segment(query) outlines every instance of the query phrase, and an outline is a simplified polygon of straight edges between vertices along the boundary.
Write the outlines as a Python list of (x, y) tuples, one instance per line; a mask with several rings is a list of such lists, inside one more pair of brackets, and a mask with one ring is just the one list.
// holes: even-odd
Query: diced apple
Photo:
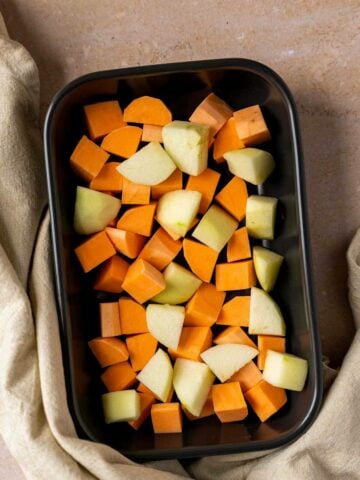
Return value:
[(202, 282), (193, 273), (174, 262), (172, 262), (162, 271), (166, 286), (164, 290), (151, 299), (153, 302), (165, 304), (175, 305), (183, 303), (190, 299), (190, 298), (200, 286)]
[(185, 317), (185, 308), (182, 306), (164, 305), (156, 304), (149, 304), (146, 309), (146, 320), (149, 331), (160, 343), (169, 348), (176, 349), (178, 346), (180, 338)]
[(274, 237), (274, 233), (276, 213), (276, 209), (278, 200), (277, 198), (264, 196), (253, 195), (248, 198), (246, 208), (246, 225), (249, 235), (255, 238), (272, 240)]
[(159, 200), (156, 213), (156, 218), (159, 224), (167, 231), (172, 233), (176, 236), (184, 236), (190, 228), (199, 210), (201, 199), (201, 193), (196, 191), (184, 190), (177, 190), (175, 191), (167, 192)]
[(107, 424), (118, 422), (136, 420), (140, 414), (140, 396), (136, 390), (123, 390), (121, 391), (110, 392), (102, 395), (102, 401), (105, 420)]
[(253, 249), (253, 259), (256, 275), (259, 282), (261, 286), (264, 290), (268, 292), (272, 290), (276, 282), (284, 257), (266, 248), (259, 246), (255, 246)]
[(247, 345), (239, 344), (233, 344), (230, 343), (226, 344), (222, 344), (214, 346), (203, 352), (200, 355), (203, 360), (221, 382), (225, 382), (227, 380), (237, 371), (252, 360), (258, 353), (258, 350)]
[(76, 194), (74, 218), (74, 228), (77, 233), (86, 235), (98, 232), (104, 229), (117, 215), (121, 206), (121, 201), (117, 198), (110, 195), (80, 186), (77, 186)]
[(125, 178), (137, 184), (146, 185), (156, 185), (166, 180), (176, 169), (176, 165), (161, 145), (157, 142), (150, 142), (145, 146), (119, 165), (117, 169)]
[(162, 134), (164, 147), (180, 170), (187, 174), (196, 176), (203, 172), (207, 167), (208, 161), (208, 148), (209, 126), (197, 124), (185, 121), (173, 121), (163, 127)]
[(285, 336), (286, 327), (280, 308), (268, 293), (261, 289), (255, 287), (251, 288), (250, 307), (249, 328), (248, 330), (250, 334), (257, 334), (281, 336)]
[(207, 211), (202, 218), (192, 234), (192, 236), (217, 252), (222, 250), (238, 227), (238, 222), (230, 215), (221, 208), (213, 204)]
[(308, 361), (297, 356), (287, 353), (282, 353), (270, 350), (268, 350), (266, 355), (265, 364), (263, 372), (263, 379), (272, 385), (277, 387), (295, 391), (302, 391), (307, 377), (308, 369)]
[(275, 167), (275, 163), (273, 157), (269, 152), (255, 148), (245, 148), (243, 149), (239, 149), (227, 152), (223, 155), (228, 165), (230, 172), (246, 181), (255, 185), (259, 185), (263, 184)]
[(157, 398), (166, 403), (172, 387), (173, 371), (172, 365), (168, 355), (162, 349), (158, 349), (154, 356), (149, 361), (137, 376), (137, 379), (146, 387), (152, 391)]
[(206, 401), (215, 377), (207, 365), (203, 363), (186, 359), (178, 358), (175, 362), (174, 368), (173, 383), (176, 394), (182, 404), (186, 410), (195, 416), (199, 416)]

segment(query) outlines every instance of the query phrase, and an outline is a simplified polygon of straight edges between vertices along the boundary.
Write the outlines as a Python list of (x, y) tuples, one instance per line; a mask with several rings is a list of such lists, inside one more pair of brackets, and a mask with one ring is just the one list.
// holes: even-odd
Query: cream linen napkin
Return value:
[[(203, 458), (187, 466), (188, 474), (177, 461), (156, 462), (146, 466), (135, 464), (107, 446), (78, 439), (67, 409), (55, 301), (52, 280), (48, 216), (46, 212), (46, 198), (40, 135), (37, 125), (39, 92), (39, 85), (36, 67), (25, 49), (8, 38), (0, 17), (0, 205), (0, 431), (7, 445), (28, 478), (38, 480), (107, 479), (131, 479), (168, 480), (186, 478), (229, 480), (236, 479), (262, 480), (270, 475), (280, 480), (314, 479), (319, 480), (360, 478), (360, 422), (358, 396), (360, 389), (360, 333), (356, 336), (337, 377), (330, 389), (318, 418), (309, 431), (293, 444), (269, 455), (260, 454), (244, 454)], [(350, 283), (354, 312), (359, 318), (360, 284), (354, 281), (354, 269), (359, 273), (360, 237), (358, 233), (349, 251)]]

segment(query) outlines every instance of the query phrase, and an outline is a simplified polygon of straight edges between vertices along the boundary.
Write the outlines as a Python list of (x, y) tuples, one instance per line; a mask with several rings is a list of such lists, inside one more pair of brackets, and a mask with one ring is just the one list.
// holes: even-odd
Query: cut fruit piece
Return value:
[(113, 293), (120, 293), (122, 290), (122, 285), (127, 273), (129, 268), (129, 264), (124, 259), (117, 255), (114, 255), (102, 265), (97, 273), (94, 284), (93, 288), (96, 290)]
[(127, 179), (135, 183), (143, 185), (156, 185), (164, 181), (176, 170), (176, 166), (168, 154), (160, 144), (161, 143), (151, 142), (135, 153), (129, 158), (121, 163), (117, 169)]
[(262, 380), (252, 388), (247, 391), (244, 395), (247, 402), (252, 408), (261, 421), (264, 422), (279, 410), (286, 403), (287, 399), (285, 390), (280, 388), (275, 387), (263, 380)]
[(216, 137), (214, 142), (213, 157), (217, 163), (221, 163), (225, 161), (224, 156), (225, 153), (236, 149), (240, 149), (245, 147), (245, 145), (242, 141), (237, 135), (235, 121), (233, 117), (231, 117), (222, 128), (218, 133)]
[(121, 202), (118, 198), (85, 187), (77, 186), (76, 195), (74, 217), (74, 228), (76, 233), (85, 235), (98, 232), (104, 229), (117, 215), (121, 206)]
[(150, 202), (151, 187), (147, 185), (142, 185), (132, 182), (123, 176), (122, 200), (122, 203), (128, 205), (148, 205)]
[(260, 371), (253, 361), (251, 361), (244, 366), (232, 375), (228, 381), (229, 382), (239, 382), (241, 388), (244, 393), (259, 383), (262, 379), (262, 375)]
[(183, 173), (177, 168), (168, 179), (158, 184), (151, 187), (151, 195), (152, 199), (156, 200), (166, 193), (173, 191), (180, 190), (182, 189), (182, 179)]
[(128, 422), (130, 426), (136, 430), (138, 430), (148, 417), (150, 414), (152, 405), (155, 403), (155, 397), (151, 394), (143, 393), (139, 393), (140, 401), (140, 413), (139, 417), (135, 420), (131, 421)]
[(259, 246), (255, 246), (253, 249), (253, 258), (255, 270), (258, 280), (261, 286), (264, 290), (268, 292), (272, 290), (276, 282), (284, 257), (266, 248)]
[(209, 127), (207, 126), (184, 121), (174, 121), (164, 126), (162, 132), (164, 147), (167, 152), (181, 171), (190, 175), (198, 175), (204, 171), (207, 167), (208, 159), (208, 149)]
[(275, 167), (275, 163), (272, 155), (266, 151), (254, 148), (244, 148), (231, 151), (225, 153), (224, 157), (227, 162), (230, 172), (246, 181), (255, 185), (260, 185), (264, 183)]
[(209, 137), (211, 138), (216, 135), (226, 122), (232, 115), (233, 111), (231, 107), (224, 101), (213, 93), (210, 93), (196, 108), (189, 119), (192, 122), (204, 125), (208, 125), (210, 129), (210, 133)]
[(157, 398), (163, 402), (166, 402), (172, 389), (173, 371), (171, 362), (167, 354), (162, 349), (158, 349), (154, 356), (149, 361), (137, 376), (137, 379), (154, 393)]
[(243, 260), (251, 257), (251, 250), (249, 238), (246, 226), (236, 230), (230, 239), (227, 245), (227, 261), (231, 262), (239, 260)]
[(197, 362), (190, 360), (179, 358), (175, 362), (174, 368), (173, 383), (176, 394), (182, 404), (191, 415), (199, 416), (208, 396), (215, 377), (207, 365), (203, 363)]
[(249, 323), (250, 307), (250, 296), (235, 296), (223, 306), (217, 321), (216, 323), (219, 325), (226, 325), (235, 326), (248, 327)]
[(165, 280), (161, 272), (160, 272), (150, 264), (144, 260), (138, 258), (131, 264), (123, 281), (122, 288), (134, 298), (138, 303), (142, 304), (154, 296), (165, 290), (166, 284)]
[(136, 233), (131, 232), (117, 228), (107, 227), (105, 229), (106, 234), (108, 235), (114, 246), (116, 250), (129, 258), (133, 259), (137, 257), (139, 253), (142, 249), (147, 239), (143, 236)]
[(92, 179), (89, 185), (91, 189), (103, 192), (122, 192), (123, 179), (122, 175), (117, 171), (117, 167), (121, 164), (118, 162), (109, 162), (104, 165), (100, 171), (97, 176)]
[(183, 358), (196, 361), (201, 361), (200, 357), (200, 353), (208, 349), (212, 344), (212, 332), (210, 327), (183, 327), (181, 334), (180, 339), (178, 346), (176, 350), (172, 349), (168, 350), (169, 354), (173, 360), (177, 358)]
[(124, 158), (128, 158), (132, 156), (137, 150), (141, 139), (142, 133), (142, 129), (138, 127), (134, 126), (127, 126), (111, 131), (108, 135), (104, 137), (102, 141), (101, 146), (104, 150), (114, 155), (119, 156)]
[(200, 174), (196, 176), (189, 176), (188, 181), (186, 186), (186, 190), (197, 191), (201, 193), (201, 200), (199, 209), (199, 213), (204, 214), (210, 205), (212, 201), (217, 186), (220, 179), (220, 173), (217, 172), (209, 168), (208, 168)]
[(109, 366), (101, 376), (101, 379), (109, 392), (123, 390), (127, 389), (133, 386), (136, 382), (136, 376), (135, 372), (131, 366), (130, 366), (129, 362), (126, 361)]
[(149, 333), (136, 334), (138, 335), (128, 336), (126, 339), (126, 343), (129, 353), (131, 365), (134, 371), (141, 371), (148, 362), (154, 355), (156, 351), (157, 347), (157, 340)]
[(276, 387), (294, 391), (302, 391), (306, 381), (308, 370), (308, 364), (307, 360), (291, 354), (278, 352), (272, 350), (268, 350), (266, 355), (265, 364), (263, 372), (263, 377), (265, 381)]
[(158, 98), (147, 96), (143, 96), (135, 99), (124, 109), (124, 119), (126, 122), (135, 123), (157, 125), (161, 126), (171, 122), (172, 118), (171, 111), (166, 106), (163, 101)]
[(246, 227), (248, 228), (248, 232), (251, 237), (259, 239), (265, 239), (272, 240), (274, 237), (274, 233), (276, 214), (276, 209), (278, 201), (278, 198), (263, 196), (253, 195), (248, 198), (246, 206)]
[(220, 344), (222, 345), (217, 345), (207, 350), (200, 355), (203, 361), (205, 362), (220, 381), (224, 382), (230, 378), (234, 373), (253, 359), (258, 353), (257, 349), (254, 348), (247, 345), (235, 344)]
[(140, 414), (140, 397), (136, 390), (124, 390), (120, 391), (107, 393), (102, 395), (102, 402), (105, 420), (105, 423), (109, 424), (111, 423), (136, 420)]
[(106, 303), (100, 303), (99, 306), (100, 319), (101, 337), (111, 337), (118, 336), (122, 333), (121, 330), (118, 302), (108, 302)]
[(156, 207), (156, 203), (148, 205), (144, 205), (136, 207), (130, 208), (121, 216), (117, 223), (116, 228), (124, 230), (148, 237), (151, 235), (154, 219)]
[(221, 332), (214, 340), (214, 344), (225, 344), (230, 343), (237, 344), (241, 344), (250, 346), (254, 348), (257, 348), (256, 344), (252, 341), (250, 337), (239, 327), (230, 326)]
[(113, 245), (104, 231), (102, 231), (92, 236), (75, 248), (75, 253), (85, 273), (86, 273), (93, 269), (117, 253)]
[(110, 365), (127, 361), (129, 357), (129, 353), (124, 342), (123, 342), (117, 338), (107, 338), (97, 337), (88, 342), (88, 346), (96, 358), (102, 368), (106, 367)]
[(183, 250), (184, 256), (190, 268), (195, 275), (199, 277), (202, 281), (206, 282), (210, 282), (218, 257), (219, 253), (207, 246), (189, 239), (185, 238), (183, 241)]
[(159, 200), (156, 214), (156, 218), (162, 227), (176, 235), (185, 236), (198, 212), (201, 199), (201, 192), (182, 190), (165, 193)]
[(245, 182), (241, 179), (237, 177), (233, 177), (221, 191), (216, 195), (215, 200), (228, 212), (235, 218), (239, 221), (243, 220), (245, 216), (247, 200), (248, 198), (247, 188)]
[(162, 126), (148, 124), (144, 124), (143, 126), (142, 135), (142, 141), (145, 142), (157, 142), (162, 143)]
[(146, 315), (145, 308), (141, 305), (132, 299), (123, 297), (118, 300), (118, 306), (120, 318), (121, 330), (123, 335), (129, 335), (148, 332), (146, 320)]
[(280, 336), (285, 336), (285, 331), (286, 329), (284, 320), (280, 308), (268, 293), (259, 288), (253, 287), (251, 290), (249, 327), (249, 333), (259, 335), (257, 334)]
[(152, 405), (151, 412), (151, 416), (153, 428), (155, 434), (167, 433), (178, 433), (182, 432), (182, 419), (180, 405), (177, 401), (174, 403), (168, 403), (158, 404)]
[(220, 252), (227, 243), (235, 231), (238, 225), (238, 222), (222, 209), (214, 205), (212, 205), (202, 218), (192, 234), (192, 236), (217, 252)]
[(195, 416), (188, 412), (184, 406), (183, 409), (184, 413), (189, 420), (192, 421), (207, 417), (212, 415), (215, 413), (214, 408), (212, 396), (212, 389), (211, 389), (203, 407), (199, 416)]
[(232, 291), (246, 289), (253, 287), (256, 283), (256, 277), (252, 259), (239, 262), (221, 264), (216, 264), (215, 279), (216, 289), (220, 291)]
[(246, 146), (253, 146), (268, 141), (271, 137), (263, 116), (259, 105), (255, 105), (239, 110), (233, 113), (235, 121), (237, 133), (240, 139), (244, 142)]
[(175, 305), (185, 303), (195, 292), (200, 286), (202, 282), (188, 270), (174, 262), (171, 262), (165, 269), (163, 272), (163, 277), (166, 285), (163, 291), (151, 299), (154, 302), (158, 303)]
[(152, 304), (148, 304), (146, 311), (146, 320), (149, 331), (160, 343), (169, 348), (176, 349), (178, 346), (185, 316), (185, 308), (181, 306), (166, 305)]
[(175, 258), (182, 248), (182, 243), (178, 240), (174, 240), (161, 226), (148, 241), (138, 256), (147, 261), (156, 268), (161, 271)]
[(231, 382), (229, 383), (219, 384), (212, 386), (212, 394), (214, 409), (215, 413), (221, 422), (223, 423), (239, 421), (243, 420), (248, 414), (248, 410), (239, 382)]
[(214, 285), (206, 283), (203, 283), (189, 301), (186, 306), (186, 312), (184, 325), (189, 326), (211, 326), (216, 322), (225, 299), (225, 293), (217, 291)]
[(257, 338), (259, 354), (257, 359), (258, 369), (263, 370), (264, 368), (267, 351), (270, 350), (278, 352), (285, 353), (285, 338), (283, 337), (267, 335), (258, 335)]
[(100, 102), (84, 106), (84, 111), (86, 123), (90, 138), (95, 141), (100, 139), (112, 131), (127, 125), (123, 119), (123, 115), (118, 101), (110, 101)]
[(95, 178), (99, 173), (108, 159), (110, 155), (95, 143), (83, 135), (72, 153), (70, 157), (70, 164), (75, 173), (88, 182)]

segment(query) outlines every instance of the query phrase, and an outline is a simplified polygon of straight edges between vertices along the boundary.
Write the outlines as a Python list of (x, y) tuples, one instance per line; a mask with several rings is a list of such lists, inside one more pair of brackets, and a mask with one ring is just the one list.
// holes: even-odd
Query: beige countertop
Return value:
[[(82, 74), (98, 70), (140, 65), (212, 58), (241, 57), (255, 59), (268, 65), (280, 74), (293, 92), (299, 112), (303, 141), (317, 307), (324, 354), (330, 357), (334, 366), (339, 364), (351, 341), (353, 329), (347, 298), (345, 252), (351, 238), (360, 223), (360, 123), (359, 119), (360, 95), (360, 5), (358, 0), (310, 0), (283, 2), (272, 0), (255, 1), (247, 0), (134, 0), (0, 0), (0, 10), (3, 14), (11, 36), (25, 45), (38, 63), (41, 83), (41, 109), (43, 114), (55, 92), (70, 80)], [(24, 476), (0, 443), (0, 478), (16, 480)], [(337, 342), (328, 342), (327, 329), (338, 328)]]

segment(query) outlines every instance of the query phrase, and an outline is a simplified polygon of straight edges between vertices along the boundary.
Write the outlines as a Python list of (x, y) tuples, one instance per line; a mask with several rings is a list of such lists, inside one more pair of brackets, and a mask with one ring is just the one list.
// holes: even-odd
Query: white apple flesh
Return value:
[(159, 349), (157, 351), (137, 376), (138, 380), (153, 392), (156, 397), (165, 403), (169, 396), (172, 387), (173, 369), (169, 356), (163, 350)]
[(146, 320), (149, 331), (160, 343), (169, 348), (176, 349), (178, 346), (184, 321), (185, 317), (185, 308), (181, 306), (154, 304), (149, 304), (146, 309)]
[(268, 293), (261, 289), (255, 287), (251, 288), (249, 325), (248, 330), (250, 334), (261, 335), (266, 335), (285, 336), (286, 329), (284, 320), (280, 308)]
[(304, 387), (308, 372), (308, 362), (304, 359), (288, 353), (282, 353), (269, 350), (267, 352), (263, 373), (264, 380), (276, 387), (282, 388), (294, 391), (302, 391)]

